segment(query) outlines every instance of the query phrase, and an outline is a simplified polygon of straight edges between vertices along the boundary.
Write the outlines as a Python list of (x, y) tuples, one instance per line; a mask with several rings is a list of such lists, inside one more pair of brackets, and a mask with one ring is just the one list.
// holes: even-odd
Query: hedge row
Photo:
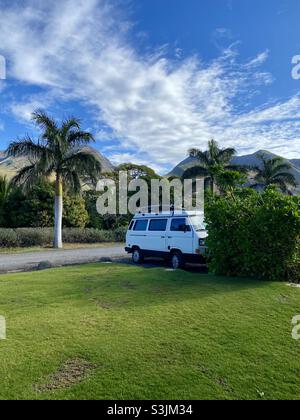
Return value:
[[(4, 248), (30, 247), (35, 246), (47, 246), (52, 244), (53, 240), (53, 229), (47, 228), (28, 228), (8, 229), (0, 228), (0, 247)], [(126, 228), (120, 228), (110, 231), (106, 231), (94, 229), (86, 229), (68, 228), (63, 230), (63, 243), (74, 243), (87, 244), (111, 242), (121, 242), (125, 240)]]
[(218, 274), (233, 276), (246, 276), (258, 279), (300, 282), (300, 197), (289, 197), (279, 193), (271, 188), (262, 194), (252, 191), (246, 191), (234, 197), (219, 197), (211, 198), (206, 207), (206, 217), (209, 233), (209, 237), (207, 241), (211, 257), (210, 267), (212, 271)]

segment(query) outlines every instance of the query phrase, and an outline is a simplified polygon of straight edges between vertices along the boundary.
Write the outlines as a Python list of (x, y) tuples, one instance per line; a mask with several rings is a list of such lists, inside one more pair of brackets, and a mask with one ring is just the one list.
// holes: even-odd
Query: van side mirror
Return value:
[(189, 225), (185, 225), (184, 228), (184, 233), (190, 232), (191, 230)]

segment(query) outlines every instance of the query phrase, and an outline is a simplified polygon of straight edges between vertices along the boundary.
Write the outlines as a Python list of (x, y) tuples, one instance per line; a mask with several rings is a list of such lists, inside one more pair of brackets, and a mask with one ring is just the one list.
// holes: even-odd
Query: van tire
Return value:
[(184, 269), (185, 267), (185, 261), (183, 255), (180, 251), (174, 251), (171, 255), (171, 265), (174, 270), (180, 269)]
[(143, 263), (144, 259), (144, 257), (142, 251), (138, 248), (134, 248), (132, 252), (132, 262), (135, 264), (139, 264)]

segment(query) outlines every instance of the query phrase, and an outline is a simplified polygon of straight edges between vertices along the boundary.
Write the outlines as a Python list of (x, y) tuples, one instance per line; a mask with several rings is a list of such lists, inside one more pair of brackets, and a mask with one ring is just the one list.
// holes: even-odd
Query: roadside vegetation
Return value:
[(300, 282), (300, 197), (292, 197), (281, 194), (273, 187), (269, 187), (262, 194), (249, 189), (237, 189), (233, 195), (211, 196), (207, 199), (206, 210), (206, 219), (209, 236), (207, 240), (209, 251), (210, 268), (213, 273), (231, 276), (246, 276), (264, 280), (289, 281)]
[[(53, 233), (53, 229), (49, 228), (30, 228), (8, 229), (0, 229), (0, 248), (19, 248), (42, 247), (50, 247), (54, 239)], [(126, 228), (118, 228), (114, 230), (82, 229), (78, 228), (65, 228), (62, 233), (63, 240), (65, 244), (95, 244), (119, 242), (124, 242), (126, 233)]]
[(299, 341), (292, 340), (292, 317), (299, 312), (300, 289), (274, 282), (263, 282), (247, 279), (218, 277), (189, 272), (171, 272), (161, 268), (148, 269), (128, 265), (95, 264), (27, 273), (0, 276), (0, 312), (7, 320), (7, 340), (0, 341), (0, 377), (6, 379), (1, 382), (0, 399), (171, 399), (300, 399)]
[[(282, 158), (267, 159), (264, 155), (260, 156), (261, 163), (260, 167), (230, 167), (229, 162), (235, 153), (235, 149), (220, 149), (215, 141), (211, 141), (206, 152), (195, 150), (190, 151), (190, 155), (198, 159), (198, 164), (184, 173), (183, 177), (205, 177), (206, 183), (205, 216), (209, 235), (207, 239), (208, 253), (208, 264), (211, 272), (219, 275), (251, 277), (255, 279), (300, 282), (300, 196), (292, 196), (290, 189), (297, 185), (294, 177), (289, 171), (290, 165)], [(255, 173), (254, 183), (249, 186), (247, 172)]]

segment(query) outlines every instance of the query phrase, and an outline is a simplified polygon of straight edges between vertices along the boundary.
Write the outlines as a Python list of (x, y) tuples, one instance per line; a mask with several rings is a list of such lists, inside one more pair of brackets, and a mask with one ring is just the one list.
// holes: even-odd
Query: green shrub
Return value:
[(286, 276), (287, 280), (291, 282), (300, 283), (300, 238), (297, 245), (297, 250), (290, 261), (288, 261), (287, 267), (287, 271)]
[(298, 245), (300, 234), (300, 197), (289, 197), (277, 192), (270, 187), (265, 193), (261, 194), (247, 190), (238, 195), (231, 197), (210, 197), (206, 207), (206, 220), (208, 225), (209, 237), (207, 241), (211, 256), (210, 267), (215, 273), (233, 276), (247, 276), (261, 279), (276, 280), (286, 280), (300, 276), (299, 265), (300, 254)]
[(84, 229), (89, 219), (88, 213), (85, 207), (85, 201), (80, 195), (72, 196), (64, 195), (63, 214), (63, 226), (66, 228), (77, 228)]
[(7, 200), (5, 207), (5, 226), (13, 228), (31, 227), (32, 228), (44, 228), (53, 226), (54, 222), (54, 190), (52, 185), (45, 181), (41, 181), (30, 190), (30, 191), (25, 194), (20, 188), (13, 188)]
[(114, 240), (117, 242), (125, 242), (126, 239), (127, 227), (119, 227), (113, 231), (114, 233)]
[(19, 243), (18, 237), (16, 233), (13, 229), (5, 229), (1, 228), (0, 231), (0, 247), (11, 248), (17, 247), (20, 246)]
[[(50, 246), (53, 242), (53, 228), (26, 228), (8, 229), (0, 228), (0, 247), (7, 248), (45, 246)], [(115, 230), (105, 231), (106, 230), (70, 228), (65, 228), (63, 231), (63, 242), (67, 243), (88, 244), (114, 242), (120, 242), (124, 241), (126, 233), (126, 228), (119, 228)]]
[(20, 246), (23, 247), (44, 246), (51, 245), (53, 241), (53, 229), (47, 228), (17, 228), (16, 231)]
[(68, 243), (96, 243), (107, 242), (112, 241), (112, 235), (111, 231), (105, 231), (94, 229), (81, 229), (71, 228), (67, 228), (63, 230), (63, 242)]

